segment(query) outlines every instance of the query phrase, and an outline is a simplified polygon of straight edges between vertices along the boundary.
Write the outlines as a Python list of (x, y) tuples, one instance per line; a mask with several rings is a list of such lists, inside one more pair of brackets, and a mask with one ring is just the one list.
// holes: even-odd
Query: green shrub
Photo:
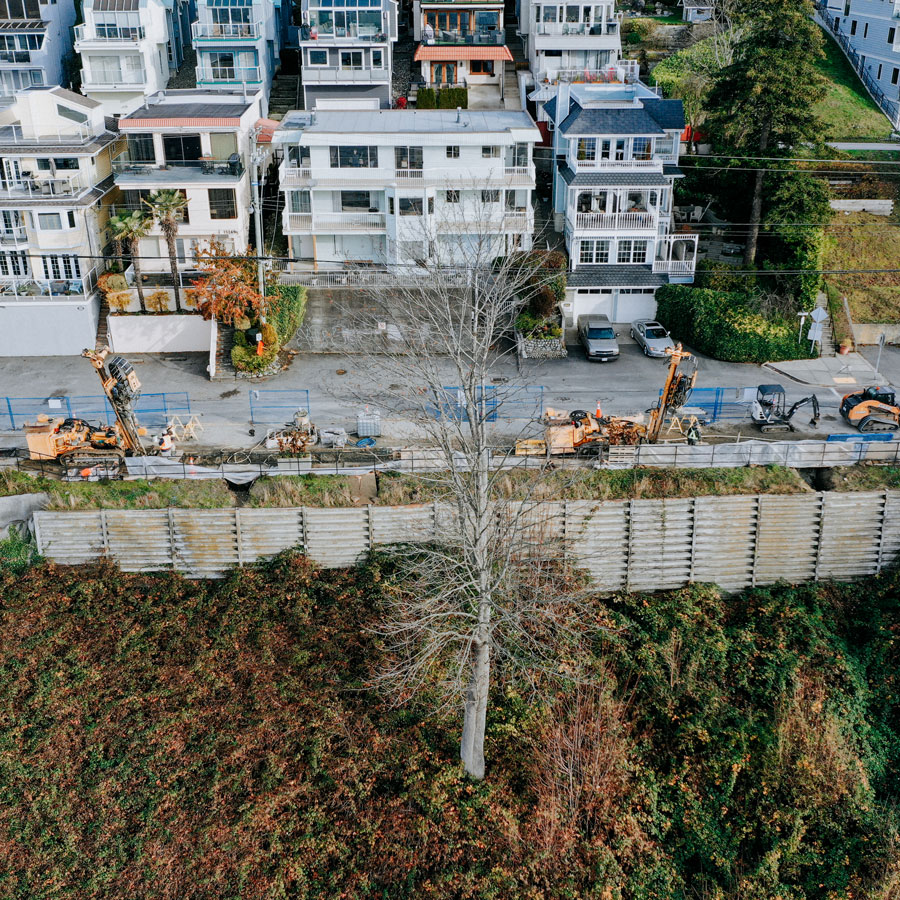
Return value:
[(437, 107), (441, 109), (455, 109), (458, 107), (465, 109), (468, 107), (468, 93), (466, 88), (462, 87), (453, 87), (449, 88), (442, 88), (437, 93)]
[(559, 323), (548, 320), (529, 311), (524, 311), (517, 318), (515, 325), (516, 329), (526, 338), (538, 340), (554, 340), (562, 337), (562, 330)]
[(808, 358), (810, 354), (806, 340), (798, 343), (796, 323), (778, 315), (764, 316), (754, 310), (752, 297), (743, 293), (718, 291), (681, 285), (665, 285), (657, 291), (658, 318), (680, 339), (713, 358), (726, 361), (751, 363)]
[(432, 88), (419, 88), (416, 97), (416, 109), (433, 109), (437, 108), (437, 100), (436, 91)]
[(231, 360), (234, 367), (239, 371), (254, 373), (258, 373), (266, 369), (274, 360), (278, 354), (279, 348), (277, 344), (267, 347), (262, 355), (257, 355), (255, 348), (249, 346), (244, 337), (244, 346), (240, 345), (236, 339), (231, 351)]
[(307, 287), (296, 285), (278, 285), (272, 289), (268, 304), (267, 315), (267, 321), (273, 325), (277, 333), (279, 341), (283, 345), (291, 340), (302, 323), (305, 313), (307, 298)]

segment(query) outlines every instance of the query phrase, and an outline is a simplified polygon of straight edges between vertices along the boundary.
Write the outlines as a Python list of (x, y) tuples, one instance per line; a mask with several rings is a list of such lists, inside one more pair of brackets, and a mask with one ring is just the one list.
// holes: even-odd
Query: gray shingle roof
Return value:
[(568, 166), (562, 165), (560, 169), (563, 178), (568, 185), (580, 186), (637, 187), (668, 187), (670, 183), (664, 174), (649, 172), (589, 172), (575, 173)]
[(568, 136), (605, 134), (640, 135), (664, 135), (663, 129), (647, 110), (639, 107), (619, 108), (591, 108), (583, 109), (578, 103), (573, 103), (571, 110), (559, 127), (561, 132)]
[(683, 101), (679, 99), (643, 99), (644, 107), (658, 124), (665, 129), (674, 129), (683, 130), (685, 126), (685, 119)]
[(590, 265), (582, 266), (567, 276), (567, 285), (572, 288), (605, 287), (657, 287), (668, 283), (667, 276), (657, 273), (653, 273), (651, 266), (619, 265)]

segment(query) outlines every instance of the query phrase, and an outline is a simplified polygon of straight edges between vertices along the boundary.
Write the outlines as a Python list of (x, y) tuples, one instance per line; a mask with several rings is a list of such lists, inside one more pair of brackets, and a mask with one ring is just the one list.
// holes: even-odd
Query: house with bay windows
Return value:
[(196, 77), (197, 88), (201, 90), (245, 90), (250, 94), (261, 93), (263, 115), (267, 113), (269, 95), (273, 76), (280, 63), (281, 37), (281, 0), (197, 0), (197, 19), (191, 27), (192, 41), (197, 58)]
[(655, 291), (664, 283), (693, 281), (697, 251), (697, 235), (676, 230), (673, 225), (673, 183), (682, 175), (677, 165), (684, 114), (680, 100), (661, 100), (642, 83), (629, 84), (559, 84), (544, 110), (553, 127), (554, 172), (553, 203), (556, 230), (564, 232), (569, 261), (567, 296), (564, 311), (567, 327), (574, 327), (581, 316), (602, 313), (617, 323), (656, 315)]
[[(177, 189), (185, 195), (188, 204), (179, 223), (177, 243), (178, 265), (186, 270), (195, 267), (195, 251), (215, 239), (231, 250), (243, 250), (247, 247), (250, 222), (251, 194), (250, 170), (251, 132), (260, 123), (261, 93), (246, 97), (242, 92), (174, 90), (148, 98), (147, 105), (118, 121), (125, 145), (111, 163), (118, 189), (116, 211), (147, 208), (143, 201), (159, 189)], [(169, 272), (169, 259), (167, 245), (157, 225), (148, 237), (141, 241), (142, 269), (146, 272)]]
[(398, 37), (397, 0), (300, 0), (301, 24), (299, 31), (299, 44), (305, 109), (313, 109), (319, 100), (376, 99), (382, 109), (392, 106), (391, 77), (393, 62), (393, 46)]
[(186, 0), (83, 0), (84, 22), (75, 28), (75, 50), (80, 55), (82, 92), (102, 104), (107, 115), (126, 115), (141, 105), (146, 97), (165, 89), (170, 77), (183, 63), (186, 49), (190, 44), (190, 11), (193, 5)]
[(33, 87), (19, 92), (13, 105), (0, 110), (0, 355), (50, 355), (80, 353), (85, 346), (94, 346), (99, 310), (95, 286), (109, 238), (107, 231), (108, 203), (115, 190), (111, 161), (118, 149), (120, 137), (97, 102), (59, 87)]
[(289, 241), (293, 270), (304, 272), (365, 267), (413, 266), (426, 260), (461, 268), (474, 260), (531, 247), (534, 219), (532, 200), (535, 183), (533, 148), (541, 136), (528, 114), (520, 111), (426, 110), (361, 110), (290, 112), (273, 136), (284, 152), (279, 181), (285, 198), (282, 228)]
[(478, 89), (486, 101), (497, 103), (503, 99), (505, 65), (512, 63), (512, 55), (506, 44), (503, 1), (487, 0), (414, 0), (414, 38), (420, 42), (414, 58), (419, 64), (419, 83), (434, 88), (458, 85)]

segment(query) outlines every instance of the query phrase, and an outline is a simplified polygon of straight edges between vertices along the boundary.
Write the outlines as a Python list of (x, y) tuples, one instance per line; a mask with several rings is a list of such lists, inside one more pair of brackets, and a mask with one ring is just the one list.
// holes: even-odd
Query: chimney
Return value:
[(563, 120), (567, 117), (570, 107), (570, 95), (571, 85), (568, 83), (560, 83), (557, 87), (557, 124), (561, 124)]

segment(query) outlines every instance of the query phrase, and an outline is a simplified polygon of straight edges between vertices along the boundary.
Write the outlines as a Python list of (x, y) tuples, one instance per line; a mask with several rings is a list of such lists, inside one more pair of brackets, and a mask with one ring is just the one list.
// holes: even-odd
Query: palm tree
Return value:
[(127, 243), (134, 267), (135, 279), (140, 306), (142, 312), (146, 311), (143, 289), (140, 262), (140, 241), (149, 235), (153, 226), (153, 219), (145, 214), (142, 210), (134, 210), (114, 217), (117, 221), (114, 227), (114, 233), (118, 241)]
[(154, 219), (158, 222), (166, 242), (169, 253), (176, 311), (181, 311), (177, 259), (176, 239), (178, 231), (178, 225), (187, 206), (187, 199), (181, 191), (172, 189), (161, 189), (151, 194), (148, 199), (143, 201), (149, 208)]
[(128, 217), (128, 213), (120, 213), (109, 217), (108, 226), (110, 230), (115, 248), (116, 257), (120, 267), (124, 272), (123, 257), (123, 242), (126, 240), (122, 232), (124, 225)]

